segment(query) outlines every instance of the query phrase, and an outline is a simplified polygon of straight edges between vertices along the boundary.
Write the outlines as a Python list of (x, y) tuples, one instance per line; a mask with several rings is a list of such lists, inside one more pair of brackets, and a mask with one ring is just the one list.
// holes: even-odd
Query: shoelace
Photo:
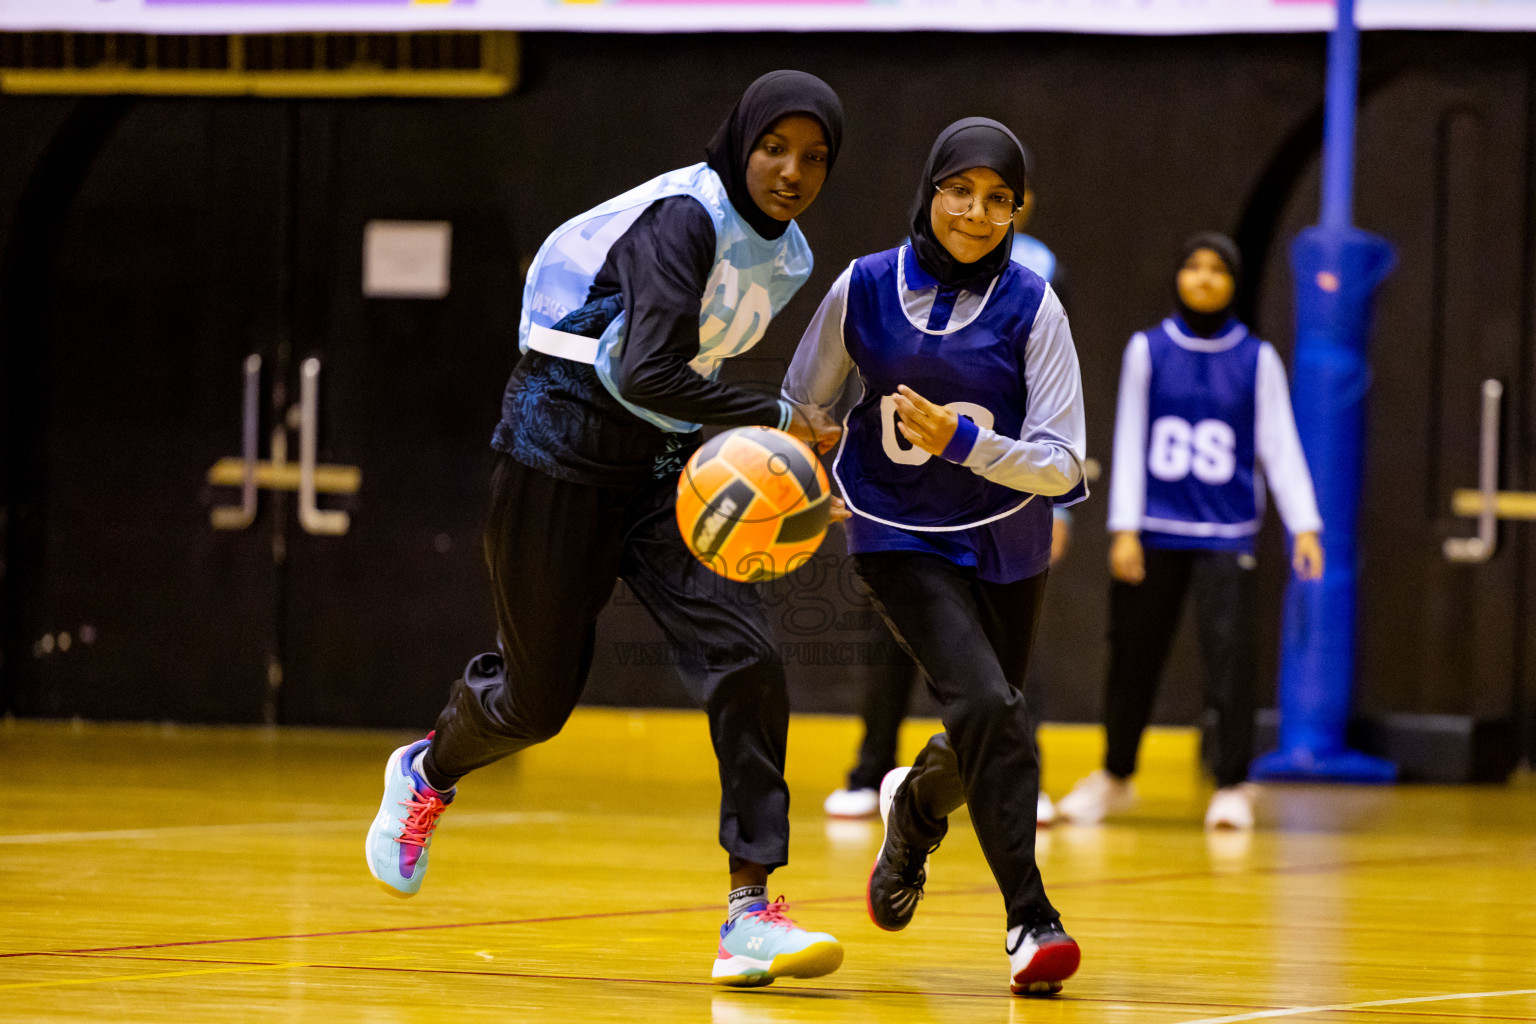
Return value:
[(412, 799), (399, 802), (407, 809), (408, 813), (401, 823), (401, 834), (395, 839), (398, 843), (424, 847), (429, 842), (438, 819), (446, 808), (446, 804), (434, 794), (424, 797), (419, 792), (412, 790)]
[(937, 843), (927, 849), (919, 856), (915, 856), (916, 849), (904, 842), (901, 845), (902, 852), (901, 865), (898, 869), (898, 874), (908, 886), (916, 891), (921, 899), (926, 879), (926, 861), (931, 854), (940, 847)]
[(1066, 938), (1065, 932), (1057, 922), (1051, 922), (1032, 928), (1028, 934), (1040, 945), (1053, 938)]
[(789, 905), (786, 901), (784, 896), (780, 895), (775, 902), (770, 904), (762, 910), (750, 912), (746, 916), (755, 917), (771, 927), (777, 927), (791, 929), (798, 927), (796, 922), (787, 915)]

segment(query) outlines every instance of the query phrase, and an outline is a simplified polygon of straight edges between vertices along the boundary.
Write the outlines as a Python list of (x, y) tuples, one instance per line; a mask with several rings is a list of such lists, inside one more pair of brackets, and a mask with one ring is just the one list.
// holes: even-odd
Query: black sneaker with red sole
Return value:
[(1061, 991), (1063, 982), (1074, 974), (1079, 967), (1081, 955), (1079, 946), (1062, 928), (1058, 920), (1026, 929), (1019, 926), (1017, 935), (1010, 929), (1005, 947), (1010, 961), (1010, 988), (1014, 995), (1052, 995)]

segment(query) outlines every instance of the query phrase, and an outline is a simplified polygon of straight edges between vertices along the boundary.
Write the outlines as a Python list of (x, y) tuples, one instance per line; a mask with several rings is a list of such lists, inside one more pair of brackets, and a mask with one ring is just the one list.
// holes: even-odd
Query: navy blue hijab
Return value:
[(932, 229), (931, 208), (936, 186), (947, 177), (978, 166), (994, 170), (1014, 193), (1016, 200), (1022, 200), (1027, 186), (1027, 160), (1022, 146), (1007, 126), (985, 117), (970, 117), (954, 122), (940, 133), (932, 148), (923, 172), (911, 215), (910, 238), (918, 265), (942, 285), (983, 292), (988, 282), (1008, 266), (1011, 249), (1011, 228), (995, 248), (975, 263), (963, 263), (955, 259), (939, 240)]

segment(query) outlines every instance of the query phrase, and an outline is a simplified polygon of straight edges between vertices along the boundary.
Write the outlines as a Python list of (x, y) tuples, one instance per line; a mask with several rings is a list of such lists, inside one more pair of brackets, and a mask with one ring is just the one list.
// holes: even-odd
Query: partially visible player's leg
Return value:
[(611, 593), (616, 578), (620, 537), (617, 525), (623, 492), (561, 481), (500, 455), (494, 472), (492, 512), (486, 533), (486, 553), (495, 597), (501, 652), (478, 655), (455, 683), (432, 736), (394, 751), (386, 768), (385, 793), (367, 841), (368, 869), (393, 894), (408, 896), (419, 890), (426, 872), (429, 846), (438, 820), (462, 775), (557, 734), (579, 698), (591, 663), (596, 618)]
[(895, 657), (869, 665), (861, 715), (865, 730), (856, 765), (849, 775), (846, 786), (832, 793), (824, 803), (824, 809), (833, 817), (867, 818), (878, 812), (877, 793), (884, 776), (896, 767), (900, 726), (908, 711), (912, 690), (918, 675), (917, 669), (905, 653), (895, 648)]
[[(684, 685), (707, 713), (721, 781), (720, 840), (737, 880), (762, 877), (788, 862), (788, 788), (783, 777), (789, 716), (785, 679), (756, 586), (724, 580), (703, 566), (684, 546), (676, 524), (670, 482), (665, 482), (634, 503), (622, 561), (622, 576), (674, 645)], [(805, 931), (783, 914), (783, 904), (768, 904), (766, 885), (750, 884), (733, 891), (711, 976), (726, 985), (764, 985), (779, 977), (815, 977), (835, 971), (844, 957), (841, 945), (830, 934)]]
[(1103, 703), (1106, 743), (1105, 766), (1082, 779), (1057, 804), (1058, 811), (1071, 822), (1090, 825), (1131, 808), (1135, 798), (1130, 779), (1136, 767), (1140, 742), (1150, 721), (1163, 666), (1171, 649), (1190, 578), (1190, 553), (1149, 548), (1145, 551), (1146, 578), (1139, 585), (1115, 581), (1110, 589), (1109, 656)]
[(1106, 769), (1121, 779), (1133, 774), (1140, 742), (1151, 715), (1159, 678), (1172, 645), (1190, 578), (1192, 563), (1189, 553), (1146, 549), (1146, 579), (1140, 584), (1115, 583), (1112, 588), (1110, 615), (1110, 661), (1106, 679), (1104, 710), (1107, 738)]
[(1207, 675), (1206, 703), (1216, 711), (1216, 750), (1213, 764), (1217, 789), (1206, 817), (1207, 827), (1252, 828), (1254, 787), (1246, 782), (1253, 751), (1255, 671), (1253, 616), (1254, 575), (1251, 557), (1232, 552), (1212, 551), (1196, 556), (1192, 573), (1197, 622)]

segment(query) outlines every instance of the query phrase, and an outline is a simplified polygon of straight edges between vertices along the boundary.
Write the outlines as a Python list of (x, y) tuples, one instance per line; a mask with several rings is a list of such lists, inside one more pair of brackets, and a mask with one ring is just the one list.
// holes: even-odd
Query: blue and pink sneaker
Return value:
[(728, 986), (751, 987), (769, 985), (778, 977), (813, 978), (832, 973), (841, 965), (845, 951), (831, 934), (804, 931), (786, 914), (787, 906), (782, 896), (774, 903), (759, 903), (732, 922), (722, 927), (717, 957), (711, 972), (715, 983)]
[(368, 832), (365, 853), (370, 872), (391, 895), (408, 898), (419, 891), (427, 869), (429, 848), (438, 819), (455, 795), (455, 791), (437, 792), (413, 768), (414, 759), (431, 742), (429, 737), (394, 750), (386, 765), (384, 794), (380, 809)]

